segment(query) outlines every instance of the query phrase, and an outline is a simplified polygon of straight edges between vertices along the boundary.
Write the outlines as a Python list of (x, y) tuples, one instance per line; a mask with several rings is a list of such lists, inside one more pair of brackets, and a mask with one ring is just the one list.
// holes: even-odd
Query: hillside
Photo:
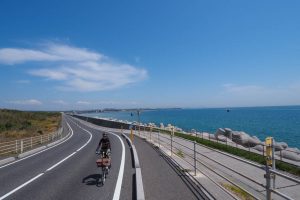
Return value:
[(54, 131), (59, 127), (61, 119), (61, 114), (57, 112), (30, 112), (11, 110), (4, 109), (0, 109), (0, 140), (3, 141), (22, 138), (27, 137), (46, 134), (50, 133)]

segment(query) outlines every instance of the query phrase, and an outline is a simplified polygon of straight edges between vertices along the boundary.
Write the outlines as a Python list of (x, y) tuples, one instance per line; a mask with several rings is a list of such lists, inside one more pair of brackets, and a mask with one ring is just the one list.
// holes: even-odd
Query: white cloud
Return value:
[(49, 43), (45, 45), (40, 49), (35, 49), (13, 48), (4, 48), (0, 49), (0, 63), (12, 65), (14, 64), (18, 64), (31, 61), (77, 61), (94, 60), (98, 60), (104, 56), (98, 53), (93, 52), (83, 48), (78, 48), (62, 44)]
[(147, 71), (143, 69), (127, 64), (116, 62), (101, 54), (83, 48), (79, 48), (60, 44), (50, 43), (43, 46), (43, 48), (36, 50), (31, 49), (7, 48), (0, 49), (0, 63), (12, 65), (33, 61), (49, 64), (53, 64), (52, 67), (28, 70), (30, 75), (41, 77), (59, 82), (59, 89), (63, 90), (82, 91), (97, 91), (110, 90), (143, 80), (147, 77)]
[(91, 103), (87, 101), (77, 101), (76, 104), (83, 105), (90, 105)]
[(62, 105), (67, 105), (68, 103), (62, 100), (55, 100), (53, 101), (52, 102), (52, 103)]
[(38, 70), (33, 70), (28, 72), (32, 75), (43, 77), (54, 80), (65, 80), (67, 79), (67, 75), (64, 73), (60, 71), (47, 69), (42, 69)]
[(244, 95), (250, 95), (262, 93), (267, 92), (266, 88), (262, 87), (263, 86), (253, 85), (242, 85), (228, 84), (224, 84), (223, 87), (225, 90), (225, 92), (228, 92), (233, 94)]
[(35, 99), (30, 99), (28, 100), (19, 100), (9, 101), (8, 103), (12, 104), (21, 105), (42, 105), (42, 102)]
[(269, 105), (300, 105), (300, 89), (299, 85), (293, 85), (279, 86), (281, 87), (275, 86), (271, 87), (256, 85), (245, 85), (229, 84), (221, 85), (223, 89), (216, 99), (222, 99), (222, 104), (230, 106), (253, 106), (262, 105), (262, 106)]

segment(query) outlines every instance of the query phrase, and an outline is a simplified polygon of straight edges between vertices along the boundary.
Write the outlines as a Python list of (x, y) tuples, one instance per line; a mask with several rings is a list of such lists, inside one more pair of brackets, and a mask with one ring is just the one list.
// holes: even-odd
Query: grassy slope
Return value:
[(61, 114), (57, 112), (27, 112), (12, 110), (0, 109), (0, 140), (8, 140), (27, 137), (39, 135), (46, 134), (50, 133), (54, 131), (59, 127), (61, 119)]

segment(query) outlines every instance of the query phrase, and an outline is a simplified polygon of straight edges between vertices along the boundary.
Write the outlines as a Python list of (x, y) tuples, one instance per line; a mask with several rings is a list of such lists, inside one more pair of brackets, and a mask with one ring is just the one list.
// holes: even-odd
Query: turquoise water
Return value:
[[(234, 108), (230, 109), (230, 112), (226, 112), (226, 109), (166, 109), (150, 111), (143, 111), (140, 116), (141, 122), (146, 123), (152, 122), (158, 125), (160, 123), (164, 123), (164, 125), (171, 124), (181, 128), (187, 131), (194, 129), (198, 131), (203, 131), (213, 133), (220, 127), (227, 127), (236, 130), (244, 131), (252, 136), (254, 135), (263, 140), (268, 136), (274, 137), (276, 141), (282, 141), (287, 142), (290, 147), (296, 147), (300, 148), (300, 106), (288, 106), (284, 107), (264, 107), (242, 108)], [(107, 117), (131, 121), (138, 121), (136, 113), (131, 117), (131, 112), (106, 112), (102, 113), (85, 114), (91, 116)]]

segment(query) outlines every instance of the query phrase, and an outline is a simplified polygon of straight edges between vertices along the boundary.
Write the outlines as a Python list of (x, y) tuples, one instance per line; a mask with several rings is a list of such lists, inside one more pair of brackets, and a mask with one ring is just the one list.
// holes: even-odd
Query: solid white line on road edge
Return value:
[(69, 122), (66, 122), (69, 127), (71, 131), (71, 135), (65, 140), (62, 142), (48, 148), (33, 154), (23, 158), (19, 159), (15, 161), (2, 166), (0, 166), (0, 169), (8, 166), (19, 162), (21, 161), (29, 158), (39, 154), (43, 152), (51, 149), (57, 146), (62, 144), (70, 139), (73, 135), (73, 131), (68, 123)]
[(109, 133), (114, 135), (119, 138), (120, 141), (122, 146), (122, 152), (121, 161), (118, 177), (117, 182), (114, 193), (113, 200), (118, 200), (120, 199), (121, 189), (123, 178), (125, 162), (125, 146), (122, 139), (121, 139), (119, 135), (115, 134), (116, 133), (109, 132)]
[[(14, 193), (20, 189), (24, 187), (35, 180), (41, 176), (45, 174), (46, 173), (42, 173), (40, 174), (35, 177), (31, 179), (25, 183), (19, 186), (13, 190), (9, 192), (1, 197), (0, 196), (0, 200), (2, 200), (7, 197)], [(69, 158), (71, 157), (79, 151), (76, 151), (74, 152), (62, 160), (55, 164), (51, 167), (46, 170), (45, 172), (47, 172), (51, 170), (60, 164), (65, 161)], [(67, 122), (67, 124), (69, 127), (72, 133), (73, 136), (73, 131), (70, 125)], [(88, 141), (89, 142), (91, 141), (92, 135), (92, 134), (87, 131), (90, 135), (90, 137)], [(89, 143), (85, 143), (80, 149), (81, 149), (87, 145)], [(84, 130), (83, 127), (82, 129)]]
[(74, 152), (68, 156), (57, 163), (52, 166), (46, 170), (46, 172), (51, 170), (63, 162), (68, 159), (75, 154), (77, 153), (75, 152)]
[(24, 187), (35, 180), (45, 174), (43, 173), (42, 173), (38, 175), (26, 182), (13, 190), (6, 194), (0, 197), (0, 200), (2, 200), (9, 196), (20, 189)]

